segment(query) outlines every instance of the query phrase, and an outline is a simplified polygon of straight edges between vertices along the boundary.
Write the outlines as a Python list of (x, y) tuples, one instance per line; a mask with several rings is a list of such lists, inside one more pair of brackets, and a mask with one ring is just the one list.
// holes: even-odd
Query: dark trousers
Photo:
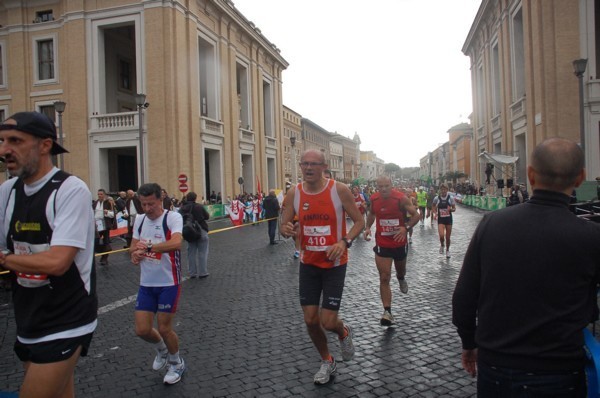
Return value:
[[(102, 253), (112, 251), (112, 248), (110, 244), (110, 230), (107, 229), (98, 233), (99, 237), (99, 241), (96, 250), (97, 253)], [(100, 263), (103, 264), (107, 263), (108, 259), (108, 254), (106, 254), (101, 256)]]
[(276, 242), (275, 241), (275, 236), (277, 225), (277, 219), (273, 219), (268, 221), (268, 233), (270, 241), (270, 243)]
[(579, 371), (551, 372), (533, 372), (489, 366), (480, 362), (478, 362), (478, 370), (477, 389), (479, 398), (488, 398), (492, 397), (507, 398), (548, 397), (575, 398), (585, 398), (587, 392), (585, 372), (583, 368)]

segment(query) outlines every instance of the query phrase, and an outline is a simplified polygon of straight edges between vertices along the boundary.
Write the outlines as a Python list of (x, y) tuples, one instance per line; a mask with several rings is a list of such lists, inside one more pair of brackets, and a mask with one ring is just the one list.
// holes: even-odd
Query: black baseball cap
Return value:
[[(57, 134), (54, 122), (47, 115), (37, 112), (18, 112), (7, 118), (0, 126), (0, 130), (16, 130), (27, 133), (40, 138), (51, 138), (53, 141), (51, 152), (54, 155), (69, 152), (57, 142)], [(14, 120), (17, 124), (6, 123), (7, 120)]]

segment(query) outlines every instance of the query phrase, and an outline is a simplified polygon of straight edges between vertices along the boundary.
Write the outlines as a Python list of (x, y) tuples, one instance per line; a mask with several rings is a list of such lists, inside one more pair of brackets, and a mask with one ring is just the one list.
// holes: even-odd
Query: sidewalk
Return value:
[[(286, 240), (275, 246), (268, 245), (267, 226), (263, 223), (210, 235), (209, 278), (184, 281), (175, 328), (180, 338), (180, 350), (188, 368), (181, 382), (173, 386), (163, 386), (164, 372), (152, 372), (151, 365), (154, 355), (152, 347), (134, 335), (133, 316), (140, 271), (130, 263), (126, 253), (111, 254), (109, 267), (98, 267), (99, 324), (88, 356), (81, 359), (76, 371), (76, 395), (80, 397), (273, 397), (323, 396), (344, 397), (475, 397), (475, 380), (467, 376), (460, 366), (460, 341), (451, 322), (451, 296), (468, 242), (483, 213), (460, 205), (455, 213), (450, 260), (438, 253), (437, 226), (415, 227), (408, 263), (409, 294), (403, 296), (399, 291), (397, 280), (393, 278), (393, 311), (397, 324), (389, 329), (378, 325), (382, 310), (379, 297), (378, 274), (374, 264), (373, 243), (357, 238), (350, 252), (350, 261), (340, 316), (354, 328), (355, 358), (347, 363), (342, 363), (336, 336), (330, 335), (332, 354), (339, 359), (337, 376), (326, 386), (313, 385), (312, 378), (319, 367), (319, 357), (306, 332), (298, 297), (297, 260), (292, 259), (293, 241)], [(12, 349), (16, 331), (7, 293), (0, 290), (0, 392), (17, 392), (23, 376), (22, 368)], [(211, 229), (229, 225), (225, 221), (211, 224)], [(187, 263), (184, 250), (183, 271), (187, 276)]]

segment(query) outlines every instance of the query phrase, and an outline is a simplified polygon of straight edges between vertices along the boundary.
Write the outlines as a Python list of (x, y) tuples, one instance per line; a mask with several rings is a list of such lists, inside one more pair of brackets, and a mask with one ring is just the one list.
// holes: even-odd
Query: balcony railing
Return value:
[(139, 128), (138, 112), (123, 112), (119, 113), (105, 114), (91, 115), (91, 130), (95, 132), (103, 132), (125, 130), (134, 130)]
[(255, 136), (253, 131), (247, 129), (239, 128), (239, 139), (246, 142), (253, 143), (255, 142)]
[(277, 140), (274, 138), (270, 137), (266, 137), (266, 145), (275, 148), (277, 145)]
[(204, 134), (210, 134), (219, 136), (223, 136), (223, 131), (222, 122), (207, 118), (208, 117), (201, 117), (201, 132)]
[(513, 120), (525, 114), (526, 97), (523, 97), (519, 99), (515, 102), (516, 103), (511, 104), (510, 108), (511, 112), (511, 120)]

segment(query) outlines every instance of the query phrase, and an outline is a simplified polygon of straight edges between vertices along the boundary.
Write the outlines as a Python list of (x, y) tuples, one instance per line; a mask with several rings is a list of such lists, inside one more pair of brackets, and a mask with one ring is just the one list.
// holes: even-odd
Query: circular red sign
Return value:
[(187, 184), (183, 183), (179, 185), (179, 191), (183, 193), (187, 192), (189, 188)]
[(182, 184), (186, 183), (188, 180), (188, 179), (187, 175), (183, 174), (180, 174), (178, 177), (178, 181)]

